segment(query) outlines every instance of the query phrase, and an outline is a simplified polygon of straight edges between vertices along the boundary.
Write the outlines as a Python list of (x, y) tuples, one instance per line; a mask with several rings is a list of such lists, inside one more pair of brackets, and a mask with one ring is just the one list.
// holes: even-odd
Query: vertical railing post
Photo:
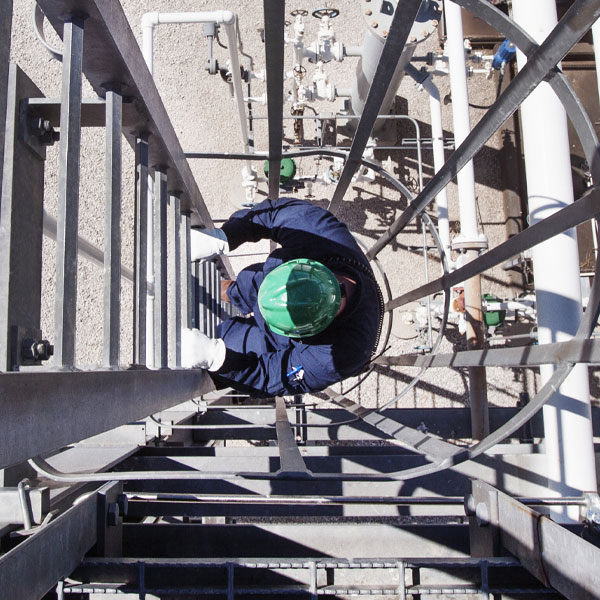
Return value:
[(148, 135), (145, 131), (136, 138), (136, 145), (135, 150), (136, 154), (135, 213), (135, 264), (134, 287), (134, 308), (133, 312), (134, 322), (134, 350), (133, 363), (140, 365), (146, 365), (146, 323), (147, 301), (147, 270), (148, 218), (148, 162), (149, 158)]
[(190, 239), (191, 221), (189, 213), (182, 213), (181, 218), (180, 237), (181, 259), (180, 268), (181, 266), (181, 300), (182, 326), (188, 328), (192, 327), (192, 273)]
[(153, 238), (154, 250), (153, 254), (154, 258), (154, 362), (155, 368), (166, 368), (168, 364), (168, 351), (167, 328), (168, 324), (167, 287), (167, 178), (166, 169), (158, 166), (155, 170), (154, 183), (154, 233)]
[(76, 307), (77, 301), (77, 257), (80, 157), (82, 76), (84, 18), (78, 14), (69, 14), (64, 22), (62, 76), (61, 107), (60, 121), (61, 127), (58, 194), (56, 283), (55, 312), (55, 352), (57, 364), (62, 367), (73, 367), (75, 362)]
[(121, 264), (121, 237), (120, 232), (121, 210), (122, 146), (122, 105), (121, 86), (117, 84), (106, 85), (106, 193), (104, 247), (104, 343), (103, 362), (105, 367), (117, 367), (119, 363)]
[(175, 367), (181, 367), (181, 338), (182, 308), (181, 304), (182, 292), (182, 270), (181, 265), (182, 261), (181, 242), (181, 203), (177, 192), (170, 192), (169, 197), (169, 209), (170, 243), (168, 255), (169, 268), (172, 278), (171, 295), (169, 299), (169, 305), (172, 316), (171, 320), (172, 326), (170, 330), (169, 343), (171, 358), (170, 364)]

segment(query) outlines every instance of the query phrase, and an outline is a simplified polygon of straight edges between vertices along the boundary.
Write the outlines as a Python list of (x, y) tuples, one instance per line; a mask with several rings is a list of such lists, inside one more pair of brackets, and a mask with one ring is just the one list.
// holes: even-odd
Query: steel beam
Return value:
[(392, 225), (367, 252), (368, 258), (372, 259), (387, 245), (421, 212), (432, 202), (435, 197), (452, 179), (463, 166), (468, 163), (484, 144), (517, 109), (523, 101), (548, 75), (555, 66), (600, 16), (600, 2), (596, 0), (577, 0), (544, 42), (530, 57), (525, 68), (519, 72), (503, 93), (472, 130), (465, 140), (423, 190)]
[(329, 206), (329, 210), (335, 213), (339, 207), (355, 173), (360, 164), (360, 159), (364, 152), (392, 78), (396, 69), (421, 5), (421, 0), (404, 0), (396, 8), (382, 52), (367, 97), (362, 114), (353, 139), (351, 149)]
[(278, 397), (276, 400), (276, 407), (275, 409), (277, 441), (280, 454), (280, 473), (283, 477), (287, 474), (299, 475), (303, 473), (308, 475), (308, 470), (301, 455), (295, 440), (295, 436), (288, 419), (285, 403), (283, 398)]
[(376, 364), (403, 366), (412, 366), (424, 368), (459, 368), (476, 366), (495, 367), (536, 367), (544, 364), (575, 363), (583, 363), (593, 365), (600, 364), (600, 339), (574, 339), (569, 341), (549, 344), (465, 351), (455, 353), (431, 355), (409, 354), (394, 356), (382, 356), (375, 360)]
[(47, 454), (64, 446), (165, 409), (214, 389), (211, 378), (202, 370), (164, 370), (158, 371), (129, 370), (125, 371), (106, 371), (53, 373), (49, 372), (7, 373), (0, 376), (0, 411), (3, 416), (0, 452), (0, 468), (21, 462), (38, 455)]
[(487, 497), (486, 501), (479, 501), (474, 508), (481, 524), (498, 530), (500, 544), (519, 559), (524, 567), (544, 584), (555, 589), (569, 599), (585, 600), (597, 598), (600, 587), (600, 549), (564, 528), (550, 519), (507, 495), (484, 483), (477, 481), (474, 485), (474, 498)]
[[(91, 494), (27, 538), (18, 545), (0, 557), (0, 581), (2, 581), (2, 595), (13, 600), (30, 600), (44, 597), (46, 593), (56, 586), (57, 581), (73, 571), (96, 542), (97, 530), (97, 494)], [(111, 483), (103, 487), (112, 487)]]
[[(171, 358), (170, 366), (175, 367), (181, 366), (181, 338), (182, 316), (182, 270), (181, 231), (181, 203), (177, 193), (171, 192), (169, 196), (169, 226), (170, 230), (168, 260), (169, 258), (169, 269), (172, 279), (171, 295), (169, 299), (170, 310), (172, 317), (172, 326), (170, 330), (169, 341), (170, 354)], [(187, 294), (187, 285), (185, 291)]]
[(342, 524), (321, 523), (317, 524), (250, 525), (184, 525), (180, 524), (140, 525), (125, 524), (123, 540), (124, 557), (143, 557), (149, 554), (155, 558), (168, 557), (226, 557), (237, 558), (240, 554), (240, 540), (252, 540), (244, 546), (243, 551), (246, 557), (259, 557), (272, 556), (275, 548), (280, 556), (303, 557), (317, 557), (378, 558), (382, 556), (411, 557), (417, 554), (421, 557), (468, 557), (468, 527), (460, 525), (426, 525), (406, 526), (350, 523)]
[[(81, 128), (96, 127), (105, 128), (108, 122), (107, 119), (106, 102), (104, 98), (94, 97), (96, 98), (82, 98), (81, 111)], [(56, 98), (30, 97), (26, 101), (27, 109), (32, 110), (43, 119), (48, 120), (51, 127), (60, 127), (60, 116), (61, 104), (60, 99)], [(137, 118), (134, 105), (128, 97), (122, 97), (122, 120), (123, 126), (128, 128), (134, 126), (137, 121)], [(110, 87), (114, 88), (114, 84), (108, 87), (105, 83), (105, 91)]]
[(269, 198), (274, 201), (279, 197), (280, 170), (282, 153), (283, 121), (284, 42), (285, 0), (264, 0), (265, 48), (266, 66), (268, 129), (269, 157)]
[(40, 91), (17, 65), (11, 64), (8, 81), (6, 129), (2, 128), (5, 139), (2, 194), (0, 209), (0, 371), (11, 371), (21, 362), (20, 349), (16, 347), (19, 339), (17, 328), (22, 327), (29, 337), (40, 329), (43, 214), (44, 164), (45, 150), (38, 138), (31, 136), (29, 145), (20, 133), (27, 125), (21, 110), (21, 101), (30, 95), (41, 95)]
[(149, 151), (148, 134), (142, 131), (136, 139), (135, 154), (136, 165), (135, 184), (135, 217), (134, 298), (133, 322), (134, 337), (133, 364), (146, 365), (146, 334), (147, 302), (148, 226), (148, 169)]
[(106, 88), (106, 163), (105, 167), (106, 185), (104, 246), (104, 350), (103, 354), (104, 366), (119, 366), (120, 328), (121, 255), (121, 236), (120, 232), (121, 220), (122, 156), (122, 98), (120, 84), (114, 84)]
[(154, 247), (154, 316), (154, 367), (159, 368), (166, 368), (168, 364), (168, 313), (167, 294), (168, 290), (167, 279), (167, 175), (165, 170), (157, 168), (154, 175), (154, 233), (153, 237)]
[(75, 363), (76, 311), (77, 297), (77, 257), (80, 159), (81, 123), (82, 68), (84, 19), (81, 15), (70, 13), (64, 25), (64, 42), (62, 70), (61, 109), (61, 129), (58, 188), (57, 241), (55, 315), (55, 360), (60, 367), (73, 367)]

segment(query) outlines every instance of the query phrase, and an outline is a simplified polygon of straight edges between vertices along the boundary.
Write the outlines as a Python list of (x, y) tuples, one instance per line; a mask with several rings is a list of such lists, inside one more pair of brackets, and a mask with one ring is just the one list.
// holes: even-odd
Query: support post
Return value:
[(172, 326), (170, 330), (169, 341), (170, 354), (171, 358), (170, 362), (171, 366), (181, 367), (181, 337), (182, 315), (182, 264), (181, 239), (181, 203), (177, 192), (170, 192), (169, 197), (169, 225), (170, 229), (169, 268), (172, 278), (171, 294), (169, 302), (172, 318)]
[(167, 327), (168, 323), (167, 288), (167, 175), (165, 169), (157, 167), (155, 171), (154, 182), (154, 234), (153, 238), (154, 250), (154, 329), (154, 367), (159, 368), (166, 368), (168, 364), (168, 350)]
[(133, 315), (134, 319), (134, 348), (133, 363), (139, 365), (146, 365), (146, 323), (147, 301), (147, 281), (148, 209), (148, 162), (149, 158), (148, 135), (145, 131), (136, 138), (136, 145), (135, 149), (136, 155), (135, 210), (135, 260), (134, 305)]
[(61, 128), (58, 195), (56, 283), (55, 312), (55, 352), (57, 365), (71, 369), (75, 363), (76, 309), (77, 299), (77, 258), (80, 158), (82, 73), (84, 18), (78, 14), (69, 14), (64, 24), (61, 103)]
[(118, 83), (106, 87), (106, 192), (104, 248), (104, 367), (117, 367), (119, 363), (120, 331), (121, 250), (121, 236), (120, 232), (121, 218), (122, 138), (122, 104), (121, 87)]
[(182, 326), (188, 328), (192, 327), (192, 270), (190, 240), (191, 219), (189, 213), (182, 213), (181, 214), (180, 238), (181, 258), (181, 302)]
[(36, 137), (30, 136), (31, 144), (35, 144), (35, 149), (20, 136), (21, 128), (26, 126), (27, 114), (21, 113), (22, 99), (33, 96), (42, 97), (41, 92), (21, 70), (17, 65), (11, 64), (9, 70), (7, 102), (2, 194), (0, 206), (0, 371), (11, 371), (20, 365), (20, 354), (18, 328), (31, 333), (40, 330), (43, 213), (44, 168), (45, 148)]

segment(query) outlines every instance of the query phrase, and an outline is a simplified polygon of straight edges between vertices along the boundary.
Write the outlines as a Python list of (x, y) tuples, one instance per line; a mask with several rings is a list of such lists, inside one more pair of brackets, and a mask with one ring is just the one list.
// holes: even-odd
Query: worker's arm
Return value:
[(322, 252), (324, 247), (335, 253), (360, 252), (348, 228), (326, 210), (303, 200), (288, 198), (281, 198), (275, 201), (266, 200), (250, 209), (236, 212), (222, 227), (231, 251), (246, 242), (254, 242), (264, 239), (270, 239), (289, 249), (296, 247), (310, 252), (311, 248), (316, 248)]
[(317, 367), (315, 357), (306, 352), (300, 352), (295, 349), (290, 349), (258, 355), (252, 352), (242, 353), (227, 349), (224, 363), (214, 375), (219, 382), (239, 390), (266, 396), (277, 396), (309, 393), (321, 390), (342, 378), (333, 368), (331, 358), (324, 356), (322, 364)]

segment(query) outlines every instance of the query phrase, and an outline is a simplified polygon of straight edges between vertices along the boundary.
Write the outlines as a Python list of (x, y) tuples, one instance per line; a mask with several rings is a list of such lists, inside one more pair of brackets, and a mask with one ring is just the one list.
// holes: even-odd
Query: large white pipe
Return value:
[[(441, 104), (439, 91), (437, 87), (433, 82), (431, 75), (428, 75), (420, 84), (425, 91), (429, 94), (430, 104), (430, 113), (434, 170), (435, 174), (441, 169), (445, 162), (444, 140), (443, 133)], [(440, 191), (436, 197), (436, 205), (438, 217), (438, 230), (441, 242), (449, 261), (450, 259), (450, 236), (448, 212), (448, 205), (446, 189)]]
[[(547, 83), (541, 83), (521, 106), (521, 115), (529, 205), (530, 225), (535, 224), (573, 202), (573, 195), (567, 122), (564, 108)], [(547, 459), (547, 473), (550, 489), (561, 495), (576, 495), (582, 491), (593, 491), (597, 490), (587, 366), (578, 364), (544, 409), (545, 447)], [(568, 340), (576, 331), (582, 315), (578, 249), (575, 230), (569, 230), (534, 248), (532, 253), (537, 302), (539, 344)], [(530, 33), (537, 43), (541, 44), (557, 23), (556, 0), (513, 0), (513, 18)], [(578, 519), (578, 510), (556, 511), (556, 518), (566, 521)], [(543, 385), (551, 376), (555, 367), (549, 365), (539, 368)], [(526, 57), (518, 51), (517, 59), (520, 70), (526, 62)]]
[[(447, 31), (446, 51), (448, 55), (453, 117), (454, 135), (457, 148), (471, 132), (467, 81), (467, 77), (461, 9), (458, 5), (449, 0), (445, 0), (445, 15)], [(459, 210), (461, 233), (457, 241), (470, 243), (485, 242), (485, 237), (479, 234), (477, 216), (477, 211), (473, 162), (469, 161), (459, 172), (457, 176), (459, 199)]]

